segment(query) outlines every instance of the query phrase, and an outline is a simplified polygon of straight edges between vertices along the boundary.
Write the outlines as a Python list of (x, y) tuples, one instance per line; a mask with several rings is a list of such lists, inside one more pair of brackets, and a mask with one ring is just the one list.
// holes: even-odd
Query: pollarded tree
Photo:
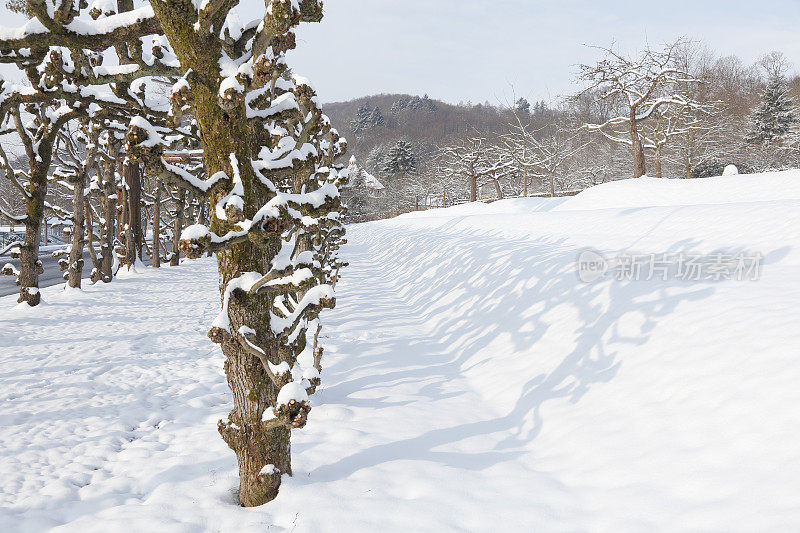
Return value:
[(609, 105), (616, 114), (602, 123), (585, 125), (589, 130), (599, 132), (613, 142), (626, 144), (631, 147), (633, 160), (633, 178), (646, 175), (646, 163), (641, 128), (641, 124), (651, 118), (658, 111), (670, 106), (689, 107), (695, 105), (690, 92), (685, 89), (701, 81), (683, 71), (675, 62), (677, 54), (685, 44), (683, 40), (679, 40), (660, 50), (654, 50), (648, 47), (637, 58), (625, 57), (611, 48), (600, 48), (606, 57), (594, 65), (581, 65), (580, 79), (586, 82), (588, 86), (578, 95), (595, 94), (597, 99)]
[[(78, 127), (67, 129), (59, 133), (54, 158), (56, 168), (54, 174), (72, 192), (71, 242), (69, 248), (69, 256), (67, 260), (67, 286), (80, 289), (84, 263), (83, 257), (87, 234), (93, 232), (89, 210), (89, 180), (96, 164), (96, 157), (101, 125), (94, 121), (86, 121)], [(89, 247), (94, 253), (90, 236)]]
[(126, 0), (120, 1), (121, 14), (94, 11), (90, 19), (88, 6), (78, 2), (55, 2), (51, 0), (29, 0), (23, 11), (32, 18), (20, 29), (0, 32), (0, 62), (14, 64), (26, 75), (29, 86), (3, 83), (0, 93), (0, 120), (21, 138), (28, 161), (28, 168), (25, 172), (10, 168), (4, 156), (0, 164), (25, 199), (26, 215), (13, 215), (27, 226), (25, 241), (20, 247), (20, 300), (35, 306), (39, 301), (38, 280), (41, 264), (38, 259), (40, 226), (44, 213), (48, 179), (56, 138), (63, 125), (79, 117), (97, 117), (111, 112), (123, 114), (131, 106), (145, 107), (145, 97), (140, 87), (132, 87), (130, 82), (143, 76), (160, 75), (170, 71), (156, 38), (144, 43), (138, 39), (158, 32), (159, 26), (148, 6), (133, 11), (133, 3)]
[[(34, 75), (33, 86), (39, 87), (38, 72), (44, 72), (47, 103), (61, 98), (80, 106), (48, 110), (43, 135), (50, 135), (75, 112), (115, 106), (129, 119), (125, 147), (130, 169), (142, 165), (150, 178), (159, 177), (209, 200), (205, 211), (211, 223), (191, 225), (182, 231), (181, 250), (190, 258), (214, 251), (219, 264), (222, 311), (208, 334), (226, 356), (225, 371), (235, 404), (226, 421), (219, 422), (219, 432), (238, 458), (240, 478), (239, 501), (246, 506), (259, 505), (275, 497), (283, 474), (291, 474), (290, 429), (304, 426), (310, 406), (308, 398), (320, 381), (322, 347), (318, 345), (320, 312), (335, 305), (333, 289), (342, 265), (337, 252), (344, 240), (338, 188), (346, 183), (346, 174), (334, 162), (345, 150), (345, 144), (318, 107), (314, 91), (304, 79), (291, 75), (284, 54), (295, 47), (294, 29), (302, 22), (314, 22), (322, 19), (322, 4), (317, 0), (267, 0), (264, 18), (243, 26), (229, 13), (236, 2), (154, 1), (149, 5), (121, 14), (92, 13), (103, 20), (72, 22), (86, 14), (85, 4), (69, 2), (48, 5), (49, 0), (28, 0), (28, 10), (38, 19), (0, 40), (0, 58), (16, 63)], [(167, 161), (165, 148), (182, 149), (181, 114), (192, 114), (202, 143), (203, 168), (195, 175), (186, 165)], [(177, 68), (184, 74), (171, 91), (170, 123), (148, 105), (146, 83), (155, 76), (173, 76)], [(12, 110), (27, 93), (17, 90), (12, 97), (4, 92), (0, 105)], [(33, 161), (43, 143), (24, 128)], [(103, 64), (108, 49), (115, 49), (118, 63)], [(93, 90), (81, 90), (76, 77), (87, 77)], [(120, 0), (121, 11), (130, 11), (133, 3)], [(49, 168), (51, 152), (41, 164)], [(38, 224), (41, 214), (29, 217)], [(108, 98), (95, 97), (104, 90)], [(162, 30), (169, 43), (160, 40)]]
[[(6, 265), (3, 269), (4, 274), (15, 275), (20, 286), (19, 302), (24, 302), (31, 306), (39, 305), (41, 298), (37, 281), (43, 269), (39, 256), (42, 221), (45, 215), (48, 178), (56, 136), (63, 125), (78, 115), (77, 111), (60, 100), (53, 100), (33, 91), (43, 101), (39, 102), (30, 97), (30, 91), (24, 92), (9, 84), (3, 83), (0, 99), (0, 114), (4, 123), (13, 122), (12, 131), (16, 132), (24, 147), (28, 161), (28, 170), (14, 169), (4, 151), (0, 147), (0, 167), (5, 171), (6, 177), (19, 192), (25, 202), (25, 214), (7, 213), (0, 205), (0, 215), (13, 223), (22, 223), (25, 227), (25, 236), (17, 251), (20, 259), (20, 267), (18, 271)], [(26, 112), (33, 116), (33, 120), (22, 120)]]
[(202, 142), (205, 179), (194, 177), (181, 166), (167, 162), (161, 153), (170, 140), (144, 118), (132, 121), (127, 143), (133, 157), (142, 161), (149, 176), (184, 178), (185, 187), (200, 195), (206, 193), (211, 203), (210, 226), (194, 224), (182, 232), (181, 249), (189, 258), (215, 251), (218, 260), (223, 308), (209, 334), (226, 356), (225, 371), (235, 404), (227, 420), (219, 422), (220, 434), (238, 458), (240, 480), (239, 499), (244, 506), (260, 505), (276, 497), (282, 474), (291, 474), (290, 429), (304, 426), (310, 406), (307, 398), (319, 382), (321, 347), (317, 345), (320, 311), (334, 305), (333, 287), (342, 264), (336, 255), (343, 238), (338, 187), (346, 179), (333, 163), (344, 151), (345, 145), (321, 111), (308, 81), (290, 74), (284, 54), (295, 47), (294, 29), (302, 22), (316, 22), (322, 19), (322, 3), (316, 0), (267, 0), (264, 18), (243, 26), (236, 23), (239, 17), (227, 17), (235, 2), (214, 1), (201, 3), (153, 0), (151, 6), (186, 75), (172, 88), (172, 114), (176, 119), (184, 112), (194, 115)]

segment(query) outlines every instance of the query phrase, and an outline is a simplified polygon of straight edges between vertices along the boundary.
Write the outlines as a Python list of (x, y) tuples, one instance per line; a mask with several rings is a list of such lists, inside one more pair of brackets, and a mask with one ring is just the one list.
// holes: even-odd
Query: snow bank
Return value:
[(688, 180), (662, 179), (646, 177), (616, 181), (592, 187), (567, 200), (555, 209), (559, 210), (578, 210), (653, 206), (723, 204), (769, 201), (780, 199), (800, 199), (800, 170), (792, 170), (752, 175), (732, 175)]
[[(15, 308), (13, 298), (0, 299), (0, 363), (3, 367), (0, 442), (0, 530), (119, 531), (495, 531), (790, 531), (800, 529), (800, 365), (796, 364), (800, 346), (800, 206), (793, 172), (692, 181), (637, 180), (605, 185), (556, 204), (527, 199), (440, 210), (352, 226), (343, 254), (351, 265), (337, 288), (338, 307), (326, 318), (323, 384), (313, 398), (308, 427), (293, 433), (294, 478), (286, 478), (277, 501), (253, 510), (235, 505), (236, 469), (234, 457), (217, 435), (215, 423), (230, 407), (219, 351), (204, 336), (219, 306), (214, 262), (207, 260), (144, 274), (70, 297), (94, 306), (75, 307), (59, 301), (57, 288), (43, 289), (49, 305), (36, 309)], [(757, 252), (764, 256), (759, 281), (661, 280), (580, 282), (575, 260), (588, 247), (608, 259), (622, 253)], [(612, 186), (627, 196), (610, 208)]]

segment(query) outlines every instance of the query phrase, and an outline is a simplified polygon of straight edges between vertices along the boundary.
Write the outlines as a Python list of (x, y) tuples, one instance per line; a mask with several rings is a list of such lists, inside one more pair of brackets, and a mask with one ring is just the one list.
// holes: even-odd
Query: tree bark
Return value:
[(69, 260), (67, 285), (72, 288), (80, 288), (84, 263), (83, 256), (84, 249), (85, 225), (85, 217), (86, 219), (84, 191), (85, 187), (84, 176), (82, 175), (73, 181), (73, 208), (71, 246), (68, 261)]
[(477, 177), (472, 173), (469, 177), (470, 197), (470, 202), (474, 202), (477, 201)]
[(632, 151), (634, 163), (634, 178), (640, 177), (646, 174), (646, 162), (643, 147), (638, 132), (638, 124), (636, 118), (636, 110), (632, 108), (630, 119), (630, 133), (632, 141)]
[(657, 145), (655, 152), (655, 177), (659, 178), (663, 178), (662, 171), (662, 157), (661, 146)]
[(117, 190), (113, 163), (105, 166), (105, 174), (103, 182), (103, 215), (105, 223), (100, 225), (104, 230), (100, 238), (100, 267), (97, 277), (101, 280), (106, 283), (110, 282), (113, 278), (113, 249), (116, 232), (116, 222)]
[(179, 247), (180, 235), (184, 226), (184, 205), (186, 201), (186, 190), (183, 188), (179, 188), (178, 193), (178, 199), (176, 203), (176, 213), (174, 221), (172, 244), (172, 254), (170, 260), (170, 266), (178, 266), (180, 256)]
[(47, 176), (52, 155), (52, 142), (46, 139), (41, 141), (38, 152), (40, 159), (31, 162), (30, 182), (29, 187), (30, 196), (26, 202), (25, 234), (23, 242), (19, 249), (20, 255), (20, 273), (18, 278), (20, 285), (19, 303), (25, 302), (30, 306), (37, 306), (41, 300), (38, 281), (40, 275), (43, 271), (39, 256), (41, 223), (44, 217), (44, 205), (47, 192), (48, 182)]
[(160, 218), (161, 188), (161, 181), (157, 179), (155, 187), (152, 228), (152, 266), (155, 268), (160, 268)]
[(528, 181), (527, 172), (524, 166), (523, 167), (523, 197), (527, 197), (528, 195)]
[(502, 189), (500, 185), (499, 180), (493, 178), (493, 182), (496, 190), (497, 198), (499, 199), (503, 199), (503, 194)]
[(139, 166), (135, 163), (128, 162), (123, 165), (123, 177), (125, 185), (125, 226), (124, 230), (125, 234), (126, 252), (124, 264), (130, 267), (141, 261), (143, 243), (141, 201), (141, 179)]

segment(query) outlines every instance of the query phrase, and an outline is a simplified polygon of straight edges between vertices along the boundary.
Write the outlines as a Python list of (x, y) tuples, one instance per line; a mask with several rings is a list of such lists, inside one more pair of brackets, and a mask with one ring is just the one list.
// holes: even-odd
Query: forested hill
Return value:
[(325, 104), (323, 108), (336, 128), (348, 141), (348, 155), (355, 155), (359, 162), (372, 171), (377, 169), (376, 161), (381, 161), (382, 154), (398, 140), (402, 139), (411, 143), (417, 158), (424, 161), (437, 145), (441, 146), (471, 132), (479, 131), (483, 134), (502, 131), (510, 117), (508, 112), (499, 107), (487, 103), (454, 105), (430, 98), (426, 95), (416, 96), (401, 94), (381, 94), (354, 99), (349, 101)]

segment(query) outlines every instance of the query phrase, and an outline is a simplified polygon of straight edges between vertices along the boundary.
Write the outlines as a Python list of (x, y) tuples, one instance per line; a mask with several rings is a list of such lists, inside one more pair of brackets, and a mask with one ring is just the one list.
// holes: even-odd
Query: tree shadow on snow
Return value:
[[(346, 405), (369, 405), (373, 410), (396, 406), (391, 389), (403, 383), (420, 383), (411, 401), (437, 401), (464, 393), (449, 386), (454, 376), (464, 376), (487, 397), (486, 404), (500, 413), (497, 417), (470, 423), (432, 429), (414, 437), (369, 447), (311, 471), (316, 481), (338, 480), (366, 467), (397, 460), (432, 461), (462, 469), (483, 469), (525, 454), (545, 423), (540, 410), (545, 402), (559, 398), (578, 403), (594, 384), (611, 381), (621, 368), (615, 346), (645, 346), (659, 320), (674, 313), (680, 304), (706, 299), (715, 292), (715, 283), (676, 280), (622, 281), (608, 278), (593, 284), (581, 283), (576, 274), (577, 249), (563, 240), (533, 239), (511, 240), (487, 231), (469, 236), (430, 230), (382, 231), (374, 225), (359, 236), (359, 243), (347, 247), (347, 260), (360, 265), (345, 276), (337, 308), (330, 331), (343, 331), (338, 348), (347, 354), (328, 369), (322, 402)], [(561, 351), (546, 370), (528, 378), (513, 405), (491, 406), (491, 390), (481, 391), (478, 373), (492, 373), (492, 365), (503, 364), (503, 354), (492, 353), (497, 338), (510, 345), (513, 357), (537, 357), (537, 345), (566, 312), (577, 327), (566, 340), (548, 339), (548, 349)], [(475, 453), (435, 449), (472, 437), (498, 433), (495, 447)], [(646, 250), (655, 254), (693, 250), (700, 243), (684, 238), (664, 250)], [(635, 312), (639, 327), (621, 327), (621, 318)], [(368, 391), (381, 393), (377, 399), (362, 400), (351, 396)], [(775, 262), (785, 250), (767, 257), (765, 263)], [(392, 299), (371, 300), (376, 293), (389, 294)], [(608, 258), (627, 250), (604, 250)], [(363, 327), (364, 335), (346, 337)], [(375, 257), (373, 265), (363, 265)]]

